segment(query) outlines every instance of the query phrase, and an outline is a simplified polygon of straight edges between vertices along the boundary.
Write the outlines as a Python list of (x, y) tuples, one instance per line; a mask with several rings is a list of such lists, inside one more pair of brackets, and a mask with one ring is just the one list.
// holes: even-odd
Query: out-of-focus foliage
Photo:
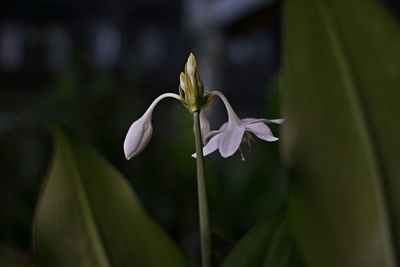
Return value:
[(398, 23), (387, 12), (380, 1), (370, 0), (345, 1), (315, 0), (306, 1), (288, 0), (285, 4), (284, 20), (285, 84), (286, 88), (283, 145), (284, 157), (290, 176), (290, 204), (292, 215), (291, 219), (306, 262), (311, 266), (375, 267), (380, 266), (390, 267), (399, 265), (400, 229), (400, 125), (399, 121), (400, 107), (398, 100), (400, 96), (400, 32)]
[[(124, 119), (129, 119), (122, 115), (133, 109), (124, 100), (134, 103), (139, 100), (132, 91), (125, 90), (127, 81), (121, 78), (115, 83), (113, 78), (111, 83), (110, 75), (102, 75), (101, 80), (99, 75), (88, 75), (81, 66), (75, 65), (49, 80), (46, 88), (38, 92), (33, 91), (22, 94), (7, 88), (0, 90), (0, 147), (2, 152), (0, 156), (0, 168), (2, 172), (2, 185), (0, 189), (0, 238), (4, 244), (9, 244), (23, 254), (31, 249), (31, 233), (33, 212), (38, 195), (40, 185), (50, 159), (51, 149), (51, 123), (60, 123), (84, 139), (89, 139), (96, 144), (101, 143), (100, 149), (112, 158), (114, 149), (118, 149), (123, 135)], [(111, 135), (110, 131), (120, 128)], [(115, 119), (120, 116), (120, 120)]]
[[(131, 190), (129, 186), (115, 169), (110, 166), (106, 161), (82, 144), (67, 136), (59, 130), (55, 130), (55, 150), (49, 175), (43, 189), (38, 206), (34, 230), (35, 264), (42, 267), (47, 266), (134, 266), (186, 266), (182, 255), (152, 219), (148, 216)], [(234, 249), (223, 266), (267, 266), (271, 264), (279, 266), (292, 266), (292, 240), (289, 235), (286, 222), (283, 222), (281, 217), (273, 217), (258, 224)]]
[(23, 260), (16, 252), (2, 245), (0, 245), (0, 266), (9, 267), (27, 267), (32, 265), (25, 264)]
[[(176, 103), (165, 101), (155, 110), (153, 119), (154, 131), (152, 139), (145, 151), (138, 157), (130, 161), (125, 160), (122, 149), (123, 139), (130, 124), (139, 117), (151, 102), (154, 96), (162, 92), (163, 88), (153, 92), (142, 88), (136, 91), (135, 82), (119, 72), (89, 72), (82, 66), (75, 64), (54, 78), (43, 91), (34, 93), (28, 98), (21, 98), (6, 91), (0, 92), (1, 120), (0, 146), (3, 151), (0, 166), (6, 184), (0, 188), (0, 206), (2, 210), (0, 224), (0, 238), (23, 254), (30, 249), (30, 235), (33, 212), (42, 179), (51, 158), (51, 123), (58, 123), (87, 143), (92, 145), (121, 171), (133, 185), (138, 196), (146, 210), (165, 228), (194, 263), (198, 260), (198, 228), (195, 167), (195, 160), (190, 156), (194, 150), (194, 143), (191, 116), (185, 109)], [(243, 147), (247, 160), (241, 163), (239, 154), (223, 161), (217, 153), (206, 158), (207, 185), (211, 217), (212, 231), (216, 234), (215, 257), (221, 260), (233, 244), (237, 240), (260, 219), (275, 213), (285, 205), (286, 195), (286, 184), (278, 154), (278, 144), (265, 144), (253, 142), (251, 148)], [(211, 116), (214, 129), (220, 126)], [(177, 88), (174, 84), (170, 85), (166, 84), (166, 88)], [(278, 106), (273, 114), (277, 116)], [(251, 114), (239, 114), (245, 116)]]
[[(398, 113), (400, 45), (398, 23), (388, 15), (378, 1), (311, 0), (304, 2), (297, 0), (287, 0), (284, 4), (284, 70), (286, 119), (283, 151), (291, 180), (289, 221), (281, 224), (272, 216), (286, 207), (287, 196), (285, 171), (280, 162), (277, 144), (258, 144), (253, 141), (250, 153), (243, 147), (247, 160), (241, 164), (239, 155), (222, 161), (217, 153), (206, 158), (206, 173), (213, 237), (214, 261), (220, 264), (239, 238), (258, 221), (263, 220), (241, 240), (229, 254), (222, 266), (300, 266), (296, 242), (310, 267), (349, 266), (396, 266), (399, 258), (399, 226), (400, 218), (399, 170), (400, 132), (396, 117)], [(195, 162), (190, 156), (194, 151), (191, 116), (181, 107), (164, 103), (154, 113), (154, 135), (147, 148), (140, 156), (128, 162), (124, 158), (122, 150), (123, 138), (130, 124), (141, 115), (153, 98), (166, 88), (177, 88), (178, 76), (175, 83), (168, 83), (157, 91), (147, 87), (137, 87), (134, 78), (140, 73), (129, 67), (125, 70), (92, 70), (78, 60), (46, 82), (45, 88), (20, 95), (10, 88), (0, 91), (0, 150), (6, 152), (1, 155), (0, 166), (3, 178), (0, 190), (0, 238), (22, 253), (0, 252), (0, 266), (22, 262), (20, 253), (30, 263), (32, 255), (29, 242), (34, 204), (38, 196), (41, 179), (50, 159), (50, 125), (55, 122), (61, 124), (82, 139), (94, 146), (123, 173), (134, 187), (142, 205), (173, 238), (194, 266), (199, 260)], [(279, 117), (279, 90), (275, 93), (268, 107), (274, 109), (264, 117)], [(74, 243), (63, 254), (79, 249)], [(97, 204), (112, 209), (103, 199)], [(70, 233), (64, 230), (56, 233), (63, 236)], [(94, 179), (89, 186), (99, 187)], [(237, 82), (236, 77), (227, 77), (231, 81)], [(117, 253), (129, 252), (127, 247)], [(296, 240), (291, 236), (292, 225)], [(126, 232), (122, 228), (113, 230)], [(131, 260), (124, 256), (120, 260)], [(239, 95), (248, 93), (243, 90)]]
[(267, 267), (271, 266), (278, 267), (303, 266), (292, 234), (287, 220), (283, 216), (278, 216), (262, 220), (243, 238), (237, 243), (232, 251), (231, 251), (222, 265), (222, 267)]
[(34, 231), (35, 255), (35, 264), (42, 267), (49, 266), (142, 266), (154, 267), (159, 266), (186, 266), (183, 256), (163, 231), (146, 213), (128, 184), (121, 175), (103, 159), (89, 149), (57, 130), (56, 135), (56, 144), (51, 169), (41, 196), (36, 216)]

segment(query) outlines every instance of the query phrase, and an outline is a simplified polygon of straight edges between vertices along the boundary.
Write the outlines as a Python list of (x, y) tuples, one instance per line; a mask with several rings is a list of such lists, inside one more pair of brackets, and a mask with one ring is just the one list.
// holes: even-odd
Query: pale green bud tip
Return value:
[(197, 65), (195, 57), (192, 52), (191, 54), (190, 52), (190, 54), (187, 61), (186, 65), (187, 69), (186, 70), (189, 75), (193, 75), (197, 69)]
[(185, 79), (185, 75), (182, 71), (180, 74), (180, 86), (183, 91), (186, 91)]

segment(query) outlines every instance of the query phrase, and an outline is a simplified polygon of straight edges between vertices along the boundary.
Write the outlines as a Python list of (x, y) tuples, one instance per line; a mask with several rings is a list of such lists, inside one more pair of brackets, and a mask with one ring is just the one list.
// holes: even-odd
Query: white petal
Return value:
[(156, 98), (151, 104), (142, 117), (146, 117), (151, 119), (152, 113), (155, 107), (162, 99), (169, 98), (174, 98), (180, 101), (184, 101), (183, 100), (179, 95), (172, 93), (164, 93)]
[(210, 139), (214, 136), (218, 134), (223, 132), (227, 127), (228, 123), (224, 123), (220, 128), (219, 130), (210, 131), (204, 138), (205, 142), (206, 141)]
[(135, 121), (130, 127), (124, 142), (124, 152), (125, 156), (128, 160), (137, 155), (143, 150), (148, 143), (151, 138), (152, 132), (152, 128), (151, 119), (153, 111), (158, 102), (165, 98), (169, 97), (177, 99), (181, 101), (183, 100), (179, 95), (171, 93), (164, 93), (155, 99), (149, 107), (142, 117)]
[(284, 123), (285, 119), (265, 119), (265, 122), (268, 123), (280, 124)]
[[(208, 143), (203, 147), (203, 156), (206, 156), (210, 154), (216, 150), (217, 150), (219, 141), (220, 135), (215, 135), (214, 137), (210, 139)], [(192, 157), (196, 158), (196, 153), (195, 153), (191, 155), (193, 156)]]
[(228, 122), (230, 122), (234, 123), (238, 125), (241, 123), (240, 120), (234, 111), (232, 107), (227, 99), (221, 92), (217, 91), (211, 91), (210, 94), (218, 96), (222, 101), (225, 106), (226, 109), (228, 114)]
[(220, 153), (221, 153), (222, 157), (226, 158), (234, 154), (239, 147), (243, 137), (243, 135), (245, 131), (244, 127), (232, 127), (228, 126), (226, 130), (221, 133), (219, 139), (219, 145), (218, 145)]
[(261, 119), (251, 118), (244, 118), (246, 119), (242, 119), (242, 122), (244, 122), (248, 124), (250, 124), (259, 122), (270, 123), (277, 124), (281, 124), (286, 120), (282, 119), (275, 119), (269, 120), (271, 119), (267, 119), (259, 118)]
[(207, 144), (203, 147), (203, 156), (206, 156), (210, 154), (216, 150), (217, 150), (219, 141), (221, 135), (215, 135), (214, 137), (209, 140)]
[(226, 122), (220, 127), (219, 131), (223, 131), (227, 129), (228, 125), (228, 123)]
[(259, 122), (257, 121), (261, 119), (253, 118), (246, 118), (242, 119), (242, 122), (247, 123), (250, 123), (257, 122)]
[(259, 138), (263, 140), (271, 142), (276, 141), (279, 139), (273, 135), (269, 127), (263, 123), (262, 122), (258, 122), (256, 123), (246, 124), (246, 130), (251, 132), (257, 136)]
[(201, 133), (203, 141), (204, 143), (205, 138), (210, 132), (210, 124), (207, 118), (204, 114), (204, 112), (200, 112), (200, 123)]
[(152, 132), (152, 128), (151, 121), (145, 117), (141, 117), (141, 118), (133, 123), (129, 129), (126, 137), (124, 143), (124, 151), (126, 159), (130, 159), (134, 157), (140, 153), (147, 145), (151, 138)]

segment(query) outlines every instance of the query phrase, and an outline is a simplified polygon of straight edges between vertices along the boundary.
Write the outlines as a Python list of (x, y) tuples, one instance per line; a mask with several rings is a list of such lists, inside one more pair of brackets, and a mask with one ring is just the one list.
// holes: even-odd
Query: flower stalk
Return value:
[[(273, 135), (271, 129), (265, 124), (270, 123), (279, 124), (283, 123), (283, 119), (273, 119), (275, 120), (248, 118), (241, 119), (237, 116), (226, 97), (220, 91), (205, 91), (198, 70), (196, 60), (193, 54), (190, 54), (186, 63), (184, 71), (180, 74), (179, 89), (179, 95), (172, 93), (165, 93), (156, 98), (143, 115), (133, 123), (129, 129), (124, 142), (124, 151), (125, 155), (128, 160), (137, 156), (146, 146), (151, 138), (153, 129), (151, 119), (156, 105), (164, 98), (174, 98), (180, 101), (193, 115), (196, 153), (191, 156), (196, 157), (197, 175), (198, 199), (201, 249), (202, 267), (211, 267), (212, 263), (211, 256), (211, 240), (205, 179), (203, 157), (219, 149), (221, 156), (225, 158), (233, 155), (239, 148), (241, 143), (245, 142), (247, 134), (252, 133), (260, 139), (269, 142), (273, 142), (279, 139)], [(214, 96), (219, 97), (225, 106), (228, 114), (228, 121), (221, 126), (218, 130), (210, 131), (210, 125), (202, 110), (210, 105)], [(203, 148), (203, 141), (205, 144)]]
[(197, 174), (198, 200), (199, 210), (200, 236), (201, 240), (201, 247), (202, 267), (211, 267), (211, 239), (209, 223), (208, 209), (206, 188), (205, 181), (204, 169), (203, 156), (203, 146), (201, 133), (200, 120), (200, 112), (193, 112), (194, 124), (194, 131), (196, 150), (197, 156), (196, 158)]

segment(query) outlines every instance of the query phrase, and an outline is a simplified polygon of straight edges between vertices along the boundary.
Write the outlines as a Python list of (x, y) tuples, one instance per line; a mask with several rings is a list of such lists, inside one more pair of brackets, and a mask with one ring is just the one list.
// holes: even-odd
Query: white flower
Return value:
[(152, 131), (152, 124), (151, 120), (153, 111), (158, 102), (164, 98), (171, 97), (182, 101), (182, 99), (179, 95), (171, 93), (165, 93), (156, 98), (143, 115), (131, 125), (126, 136), (124, 143), (124, 150), (125, 156), (128, 160), (134, 157), (140, 153), (146, 146), (151, 139)]
[(206, 138), (210, 132), (210, 124), (206, 116), (205, 116), (203, 111), (201, 111), (200, 114), (200, 128), (203, 141), (204, 142), (205, 142)]
[(277, 119), (273, 120), (248, 118), (240, 120), (224, 95), (218, 91), (213, 91), (209, 93), (218, 96), (223, 102), (226, 108), (228, 115), (228, 122), (223, 124), (220, 129), (209, 133), (205, 138), (208, 142), (203, 148), (203, 155), (205, 156), (213, 152), (218, 149), (223, 158), (231, 156), (238, 150), (246, 131), (252, 133), (260, 139), (270, 142), (276, 141), (279, 139), (273, 135), (269, 127), (264, 123), (272, 123), (279, 124), (283, 122), (283, 119)]

